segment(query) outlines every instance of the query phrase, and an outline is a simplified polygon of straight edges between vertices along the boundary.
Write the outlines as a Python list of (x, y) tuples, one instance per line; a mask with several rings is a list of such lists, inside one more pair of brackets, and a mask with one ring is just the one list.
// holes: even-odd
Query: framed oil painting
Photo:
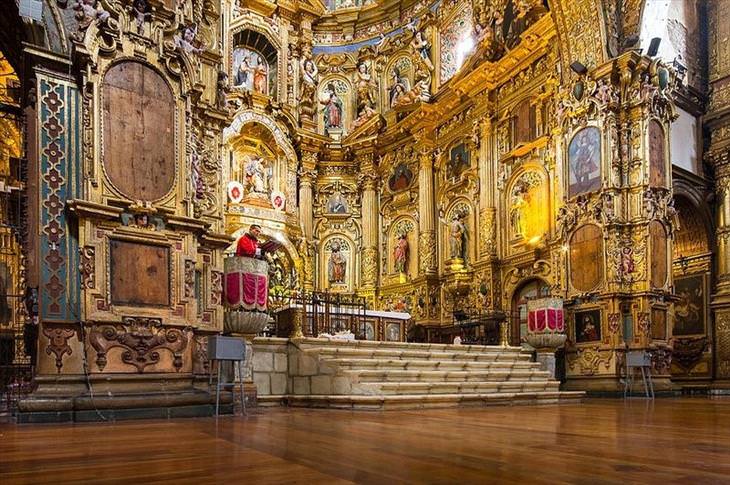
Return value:
[(576, 133), (570, 143), (568, 149), (569, 179), (569, 196), (571, 198), (583, 193), (590, 192), (600, 189), (601, 183), (601, 134), (599, 129), (595, 127), (586, 127)]
[(385, 335), (386, 341), (401, 341), (401, 325), (398, 323), (388, 323), (385, 328)]
[(673, 335), (678, 336), (705, 334), (706, 294), (705, 275), (699, 274), (675, 279), (675, 292), (679, 299), (675, 304), (674, 324)]
[(462, 143), (455, 146), (451, 149), (448, 163), (446, 169), (446, 177), (449, 179), (458, 177), (462, 172), (470, 168), (470, 163), (469, 152), (465, 144)]
[(332, 194), (329, 198), (327, 202), (327, 213), (332, 214), (346, 214), (349, 212), (347, 203), (340, 192), (338, 191)]
[(399, 192), (410, 187), (414, 179), (413, 173), (406, 164), (402, 163), (395, 167), (395, 168), (388, 180), (388, 187), (391, 192)]
[(578, 343), (597, 342), (601, 341), (601, 314), (600, 309), (590, 309), (592, 310), (579, 311), (574, 314), (575, 330), (575, 342)]
[(233, 52), (232, 83), (235, 88), (251, 91), (265, 95), (273, 95), (274, 88), (276, 83), (276, 66), (269, 65), (264, 55), (254, 50), (244, 47), (236, 47)]

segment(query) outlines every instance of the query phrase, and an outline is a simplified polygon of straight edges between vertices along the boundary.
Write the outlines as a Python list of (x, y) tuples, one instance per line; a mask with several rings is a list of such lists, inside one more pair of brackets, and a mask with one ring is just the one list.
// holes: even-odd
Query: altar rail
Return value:
[(304, 337), (317, 337), (325, 335), (334, 335), (340, 332), (351, 332), (357, 340), (405, 341), (407, 325), (411, 315), (404, 313), (369, 310), (365, 298), (355, 296), (324, 292), (316, 292), (289, 298), (288, 304), (280, 307), (274, 311), (274, 326), (268, 335), (288, 338), (294, 332), (297, 313), (301, 314), (301, 330)]

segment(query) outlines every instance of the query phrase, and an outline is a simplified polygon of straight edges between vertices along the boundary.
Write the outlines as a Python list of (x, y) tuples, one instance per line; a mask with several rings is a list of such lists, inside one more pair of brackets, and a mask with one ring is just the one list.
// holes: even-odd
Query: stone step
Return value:
[(514, 392), (542, 392), (559, 390), (559, 382), (544, 380), (540, 381), (517, 381), (495, 382), (375, 382), (362, 383), (353, 386), (353, 390), (360, 390), (364, 394), (384, 395), (421, 394), (468, 394)]
[[(331, 339), (308, 337), (296, 340), (297, 345), (301, 347), (341, 347), (394, 350), (395, 349), (410, 350), (433, 351), (480, 352), (485, 352), (496, 351), (504, 353), (526, 353), (521, 347), (512, 347), (473, 345), (438, 344), (428, 343), (392, 342), (379, 341)], [(257, 341), (264, 342), (264, 338), (258, 337)]]
[(433, 371), (411, 370), (365, 370), (355, 369), (353, 370), (343, 370), (341, 374), (351, 376), (360, 383), (369, 382), (473, 382), (500, 382), (520, 380), (525, 381), (547, 381), (551, 376), (550, 372), (538, 370), (489, 370), (467, 371), (445, 371), (441, 370)]
[(495, 361), (491, 362), (471, 361), (455, 361), (447, 360), (443, 361), (425, 360), (383, 359), (357, 358), (323, 358), (322, 361), (345, 370), (349, 369), (388, 370), (421, 370), (425, 371), (446, 370), (450, 371), (467, 370), (519, 370), (540, 369), (540, 363), (525, 361)]
[(568, 392), (562, 391), (548, 391), (546, 392), (481, 393), (461, 394), (419, 394), (387, 395), (290, 395), (285, 399), (290, 406), (367, 410), (387, 410), (432, 408), (466, 406), (554, 404), (579, 401), (584, 397), (585, 393), (581, 391)]
[(342, 357), (380, 359), (436, 360), (441, 361), (476, 361), (480, 362), (503, 361), (530, 361), (530, 355), (512, 352), (501, 352), (497, 350), (489, 352), (426, 351), (402, 349), (365, 349), (350, 347), (320, 347), (303, 350), (307, 354), (317, 354), (322, 357)]

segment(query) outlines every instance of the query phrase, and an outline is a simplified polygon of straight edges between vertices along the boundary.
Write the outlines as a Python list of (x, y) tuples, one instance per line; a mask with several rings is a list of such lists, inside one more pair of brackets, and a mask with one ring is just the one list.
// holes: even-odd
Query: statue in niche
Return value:
[(466, 245), (468, 230), (465, 221), (467, 213), (464, 210), (455, 212), (449, 225), (449, 236), (450, 258), (465, 260), (466, 258)]
[(366, 105), (371, 107), (375, 106), (375, 93), (376, 85), (374, 80), (369, 72), (368, 66), (365, 62), (361, 62), (358, 67), (357, 79), (358, 77), (357, 86), (358, 106), (360, 107)]
[(137, 34), (143, 34), (144, 30), (144, 26), (145, 22), (151, 18), (150, 8), (148, 2), (145, 0), (134, 0), (132, 7), (132, 16), (136, 24)]
[(182, 28), (181, 35), (175, 36), (175, 47), (188, 54), (200, 54), (204, 50), (195, 46), (195, 39), (198, 29), (197, 25), (189, 25)]
[(337, 241), (333, 241), (331, 248), (331, 252), (328, 263), (328, 272), (329, 282), (332, 283), (344, 284), (346, 276), (346, 256), (341, 252), (340, 243)]
[(409, 86), (409, 82), (406, 76), (401, 75), (399, 68), (396, 66), (394, 66), (391, 72), (391, 81), (392, 83), (389, 89), (390, 100), (389, 104), (390, 108), (394, 106), (397, 99), (408, 91)]
[(337, 94), (333, 83), (328, 83), (324, 100), (319, 101), (324, 106), (323, 111), (325, 128), (330, 129), (342, 129), (343, 125), (342, 117), (343, 111), (343, 105), (342, 101)]
[(397, 236), (396, 243), (393, 250), (393, 254), (395, 271), (399, 273), (406, 273), (409, 253), (409, 244), (407, 238), (407, 233), (403, 232)]
[(510, 209), (510, 223), (513, 235), (520, 237), (524, 237), (526, 230), (523, 213), (528, 203), (529, 193), (528, 194), (529, 188), (526, 184), (519, 183), (514, 187), (513, 191)]
[(262, 194), (268, 197), (269, 191), (269, 178), (267, 175), (265, 166), (261, 157), (252, 157), (246, 164), (244, 168), (246, 187), (249, 193), (258, 194)]
[(433, 65), (431, 59), (430, 47), (430, 43), (426, 40), (422, 31), (416, 31), (412, 40), (410, 44), (414, 51), (418, 53), (426, 65), (428, 66), (429, 70), (433, 70)]
[(301, 92), (302, 98), (308, 100), (313, 101), (315, 97), (316, 87), (319, 80), (318, 70), (315, 63), (310, 58), (304, 58), (301, 63), (301, 80), (302, 78)]

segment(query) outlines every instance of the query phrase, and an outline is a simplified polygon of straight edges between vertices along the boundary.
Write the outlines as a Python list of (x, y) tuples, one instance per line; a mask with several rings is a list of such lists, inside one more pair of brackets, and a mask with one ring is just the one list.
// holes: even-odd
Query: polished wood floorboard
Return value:
[(416, 411), (360, 412), (300, 409), (262, 409), (251, 411), (249, 417), (236, 417), (64, 425), (28, 425), (0, 424), (0, 484), (79, 483), (234, 483), (257, 484), (288, 483), (578, 483), (583, 484), (638, 483), (688, 484), (709, 483), (730, 483), (730, 398), (684, 398), (649, 400), (595, 400), (558, 406), (464, 408)]

